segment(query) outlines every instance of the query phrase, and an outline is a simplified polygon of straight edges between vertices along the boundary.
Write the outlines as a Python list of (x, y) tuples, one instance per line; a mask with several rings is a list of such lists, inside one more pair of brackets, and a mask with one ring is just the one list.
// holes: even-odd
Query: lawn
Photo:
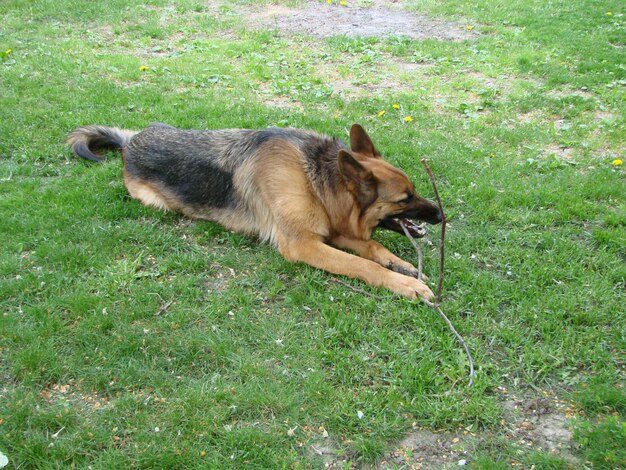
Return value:
[[(365, 1), (288, 1), (112, 0), (96, 2), (4, 0), (0, 6), (0, 455), (9, 458), (8, 468), (458, 468), (626, 468), (625, 287), (626, 268), (625, 101), (625, 7), (619, 0)], [(101, 165), (79, 160), (64, 145), (65, 136), (78, 125), (97, 124), (139, 130), (153, 122), (198, 129), (281, 126), (306, 128), (345, 139), (351, 123), (361, 122), (388, 161), (406, 170), (423, 196), (434, 197), (420, 159), (429, 159), (448, 218), (443, 308), (473, 352), (477, 378), (469, 388), (467, 357), (440, 317), (430, 308), (344, 278), (350, 285), (383, 298), (368, 296), (332, 281), (331, 275), (301, 264), (290, 264), (269, 246), (216, 226), (147, 208), (129, 197), (122, 182), (120, 157), (113, 153)], [(314, 26), (362, 8), (397, 17), (397, 34), (361, 36), (324, 34)], [(423, 242), (426, 274), (437, 280), (439, 227), (431, 227)], [(416, 260), (407, 238), (381, 230), (375, 237), (406, 260)], [(433, 38), (403, 34), (401, 26), (412, 19), (427, 24)]]

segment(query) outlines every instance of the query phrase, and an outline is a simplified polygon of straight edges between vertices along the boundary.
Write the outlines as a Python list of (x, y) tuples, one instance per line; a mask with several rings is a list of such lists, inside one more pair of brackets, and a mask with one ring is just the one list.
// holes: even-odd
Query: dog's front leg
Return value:
[[(392, 253), (381, 244), (373, 240), (361, 240), (349, 238), (342, 236), (338, 236), (332, 240), (331, 244), (337, 247), (353, 251), (362, 257), (373, 261), (384, 267), (405, 275), (418, 278), (418, 270), (410, 263), (403, 260)], [(424, 280), (428, 279), (425, 275), (421, 275)]]
[(425, 283), (413, 277), (389, 270), (377, 262), (347, 253), (328, 245), (314, 235), (305, 238), (285, 239), (277, 237), (279, 251), (288, 261), (300, 261), (332, 273), (360, 279), (371, 285), (385, 287), (403, 296), (414, 299), (420, 296), (429, 300), (434, 298), (432, 291)]

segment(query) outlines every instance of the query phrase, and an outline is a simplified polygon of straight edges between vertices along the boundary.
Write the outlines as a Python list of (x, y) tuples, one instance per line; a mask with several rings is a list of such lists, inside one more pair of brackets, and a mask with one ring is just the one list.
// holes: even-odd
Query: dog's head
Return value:
[[(432, 224), (436, 224), (442, 222), (442, 216), (437, 206), (416, 193), (414, 186), (405, 173), (383, 160), (365, 130), (359, 124), (353, 124), (350, 133), (350, 140), (351, 152), (346, 150), (340, 150), (338, 156), (338, 167), (348, 189), (355, 197), (361, 208), (361, 223), (370, 230), (380, 227), (386, 228), (404, 234), (400, 225), (401, 221), (417, 219)], [(410, 230), (413, 235), (418, 236), (424, 235)], [(406, 225), (410, 227), (415, 225), (407, 221)]]

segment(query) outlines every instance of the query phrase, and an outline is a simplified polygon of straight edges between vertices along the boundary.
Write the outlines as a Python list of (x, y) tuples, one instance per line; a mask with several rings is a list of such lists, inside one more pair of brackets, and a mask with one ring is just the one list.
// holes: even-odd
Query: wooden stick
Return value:
[[(433, 303), (423, 298), (420, 299), (427, 305), (434, 309), (444, 320), (459, 342), (463, 347), (468, 358), (469, 366), (470, 370), (468, 386), (472, 386), (475, 373), (473, 359), (470, 350), (462, 337), (457, 331), (449, 319), (440, 307), (441, 294), (443, 286), (444, 270), (444, 263), (445, 253), (444, 249), (445, 241), (446, 218), (433, 174), (425, 159), (421, 159), (422, 162), (430, 179), (442, 217), (442, 222), (440, 246), (440, 261), (439, 278), (435, 302)], [(421, 265), (422, 254), (420, 249), (416, 242), (405, 227), (401, 221), (401, 225), (407, 237), (416, 249), (418, 256), (418, 264)], [(418, 268), (420, 279), (421, 277), (421, 266)]]
[(330, 280), (335, 283), (340, 284), (354, 291), (355, 292), (362, 294), (366, 296), (378, 299), (382, 299), (387, 298), (382, 296), (381, 296), (370, 293), (359, 288), (351, 285), (337, 278), (333, 277)]
[(167, 311), (172, 304), (173, 303), (173, 299), (170, 300), (163, 304), (155, 314), (155, 316), (158, 316)]
[(440, 256), (439, 279), (436, 295), (435, 306), (438, 306), (440, 302), (443, 287), (444, 267), (444, 250), (445, 232), (447, 220), (443, 208), (432, 171), (427, 163), (426, 159), (422, 159), (421, 161), (424, 166), (429, 177), (432, 185), (442, 218), (440, 246)]
[(421, 300), (427, 305), (435, 310), (444, 320), (447, 324), (449, 328), (453, 333), (456, 337), (458, 341), (463, 347), (467, 356), (470, 370), (468, 387), (471, 387), (473, 384), (473, 379), (475, 375), (473, 359), (469, 349), (467, 345), (462, 337), (455, 328), (452, 323), (439, 306), (423, 298)]
[(404, 232), (406, 236), (410, 241), (417, 253), (418, 259), (418, 280), (423, 280), (423, 257), (421, 247), (417, 243), (415, 239), (413, 238), (402, 220), (400, 220), (399, 223)]

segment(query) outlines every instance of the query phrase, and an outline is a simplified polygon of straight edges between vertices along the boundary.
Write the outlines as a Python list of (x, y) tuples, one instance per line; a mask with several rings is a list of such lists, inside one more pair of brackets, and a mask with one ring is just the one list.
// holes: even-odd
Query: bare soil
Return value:
[(276, 29), (284, 35), (301, 34), (323, 38), (334, 36), (369, 37), (403, 36), (414, 39), (424, 39), (431, 38), (449, 41), (461, 41), (477, 35), (476, 31), (468, 31), (464, 25), (458, 23), (439, 20), (422, 15), (414, 14), (403, 9), (391, 1), (383, 2), (378, 0), (372, 7), (366, 8), (351, 6), (344, 6), (317, 1), (309, 1), (301, 8), (289, 8), (277, 5), (267, 5), (255, 10), (244, 12), (251, 26)]
[[(502, 433), (498, 436), (488, 433), (463, 430), (456, 432), (438, 432), (423, 428), (416, 427), (401, 441), (396, 444), (393, 450), (384, 455), (375, 465), (356, 466), (349, 467), (350, 457), (338, 454), (328, 445), (321, 445), (314, 448), (317, 454), (323, 457), (326, 468), (332, 469), (353, 468), (360, 468), (364, 470), (401, 468), (418, 470), (437, 469), (472, 468), (472, 456), (481, 450), (493, 449), (501, 444), (512, 445), (527, 451), (539, 451), (549, 453), (564, 460), (575, 468), (581, 463), (574, 455), (575, 451), (569, 424), (567, 403), (559, 400), (552, 396), (539, 398), (522, 398), (509, 397), (502, 402), (503, 410)], [(512, 468), (521, 466), (518, 461), (507, 462)]]

